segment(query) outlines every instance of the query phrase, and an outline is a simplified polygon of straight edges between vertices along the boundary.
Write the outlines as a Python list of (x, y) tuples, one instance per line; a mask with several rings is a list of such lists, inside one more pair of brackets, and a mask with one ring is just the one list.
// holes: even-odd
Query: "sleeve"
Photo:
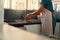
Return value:
[(41, 4), (45, 7), (47, 4), (47, 0), (41, 0)]
[(41, 0), (41, 4), (45, 7), (50, 4), (51, 4), (51, 0)]

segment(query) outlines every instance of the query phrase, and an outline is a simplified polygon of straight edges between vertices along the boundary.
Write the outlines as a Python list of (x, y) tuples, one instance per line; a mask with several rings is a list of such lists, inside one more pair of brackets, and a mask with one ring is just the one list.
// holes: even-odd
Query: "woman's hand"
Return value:
[(31, 18), (33, 16), (32, 13), (30, 13), (24, 16), (26, 17), (23, 18), (27, 19)]

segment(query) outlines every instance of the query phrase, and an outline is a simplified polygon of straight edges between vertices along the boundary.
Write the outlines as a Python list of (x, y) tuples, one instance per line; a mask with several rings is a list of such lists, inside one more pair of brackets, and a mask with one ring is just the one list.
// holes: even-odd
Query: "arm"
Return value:
[(40, 5), (40, 6), (37, 11), (36, 11), (32, 13), (27, 14), (24, 18), (27, 19), (31, 18), (32, 16), (36, 16), (40, 14), (40, 11), (41, 13), (44, 9), (43, 5)]
[(40, 5), (37, 11), (33, 12), (32, 15), (36, 16), (40, 14), (40, 11), (41, 13), (44, 9), (43, 5)]

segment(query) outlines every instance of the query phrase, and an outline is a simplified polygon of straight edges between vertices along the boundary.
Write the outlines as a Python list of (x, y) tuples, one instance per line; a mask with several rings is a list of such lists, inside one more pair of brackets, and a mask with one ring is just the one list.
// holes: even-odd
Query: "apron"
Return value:
[(45, 9), (42, 11), (41, 21), (42, 23), (42, 32), (46, 34), (48, 34), (48, 35), (53, 33), (52, 30), (52, 14), (49, 10)]

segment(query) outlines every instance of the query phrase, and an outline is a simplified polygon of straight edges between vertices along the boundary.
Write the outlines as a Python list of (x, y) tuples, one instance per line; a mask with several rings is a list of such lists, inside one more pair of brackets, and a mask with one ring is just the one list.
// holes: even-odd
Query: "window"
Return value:
[(26, 0), (12, 0), (13, 4), (12, 2), (12, 9), (21, 10), (26, 10)]
[(4, 8), (13, 9), (20, 10), (24, 10), (28, 9), (29, 10), (34, 10), (38, 9), (38, 0), (4, 0)]
[(30, 10), (34, 10), (38, 9), (39, 2), (37, 1), (39, 0), (28, 0), (28, 5), (27, 9)]
[(11, 4), (10, 0), (4, 0), (4, 8), (10, 9), (10, 5), (11, 7), (10, 2)]

